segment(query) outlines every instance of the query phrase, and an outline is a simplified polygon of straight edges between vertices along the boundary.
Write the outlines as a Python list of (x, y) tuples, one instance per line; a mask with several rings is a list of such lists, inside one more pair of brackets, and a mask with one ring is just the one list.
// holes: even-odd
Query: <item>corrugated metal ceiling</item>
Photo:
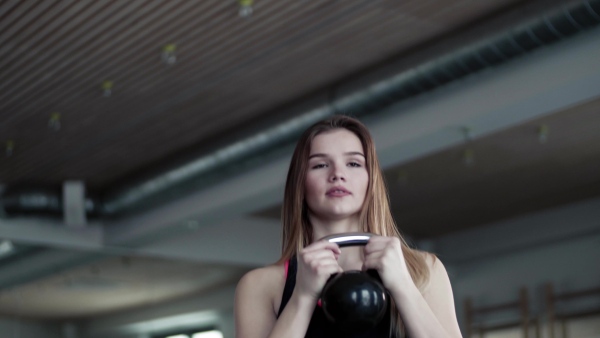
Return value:
[[(12, 142), (12, 156), (3, 156), (0, 168), (0, 181), (7, 185), (30, 182), (57, 185), (68, 179), (83, 179), (92, 191), (102, 191), (177, 154), (195, 149), (210, 149), (210, 144), (237, 129), (277, 113), (277, 108), (386, 59), (520, 1), (511, 0), (415, 1), (256, 1), (253, 16), (241, 19), (236, 1), (61, 1), (7, 1), (0, 5), (0, 73), (3, 80), (0, 85), (0, 133), (3, 143)], [(170, 43), (176, 46), (177, 63), (169, 65), (161, 61), (161, 50)], [(104, 97), (101, 87), (104, 81), (113, 81), (111, 97)], [(53, 115), (60, 123), (60, 131), (49, 127)]]

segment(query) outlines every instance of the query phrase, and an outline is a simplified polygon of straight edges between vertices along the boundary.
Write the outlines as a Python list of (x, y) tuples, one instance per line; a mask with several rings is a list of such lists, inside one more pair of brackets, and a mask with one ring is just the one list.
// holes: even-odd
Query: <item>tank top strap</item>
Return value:
[(291, 297), (295, 286), (296, 281), (297, 263), (296, 256), (294, 256), (286, 262), (285, 265), (285, 275), (286, 279), (283, 293), (280, 306), (278, 311), (277, 318), (280, 316)]

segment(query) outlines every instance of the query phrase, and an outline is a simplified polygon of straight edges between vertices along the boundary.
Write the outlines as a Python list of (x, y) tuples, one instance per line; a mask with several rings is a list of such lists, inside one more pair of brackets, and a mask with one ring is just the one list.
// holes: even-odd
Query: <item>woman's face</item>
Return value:
[(358, 137), (353, 133), (345, 129), (335, 129), (318, 135), (312, 140), (305, 183), (305, 199), (311, 213), (317, 217), (326, 220), (338, 220), (354, 216), (360, 212), (366, 193), (369, 179), (363, 147)]

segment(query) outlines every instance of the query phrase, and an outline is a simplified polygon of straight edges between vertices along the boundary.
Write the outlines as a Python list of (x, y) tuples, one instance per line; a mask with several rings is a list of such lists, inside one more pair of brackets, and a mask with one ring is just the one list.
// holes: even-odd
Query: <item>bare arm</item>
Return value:
[(273, 285), (273, 281), (268, 277), (272, 277), (267, 268), (250, 271), (240, 281), (236, 289), (234, 310), (235, 316), (236, 338), (267, 337), (276, 320), (272, 305), (272, 295), (269, 291), (268, 286)]
[(336, 261), (340, 251), (336, 244), (325, 242), (318, 242), (312, 244), (303, 250), (298, 258), (298, 269), (296, 277), (296, 285), (290, 299), (281, 315), (277, 319), (273, 304), (277, 293), (282, 290), (280, 283), (284, 283), (283, 279), (275, 273), (276, 266), (254, 270), (245, 275), (237, 285), (235, 301), (235, 316), (236, 338), (300, 338), (304, 337), (309, 325), (318, 297), (323, 286), (330, 275), (342, 271)]
[(365, 260), (363, 269), (377, 269), (385, 287), (389, 290), (391, 296), (394, 300), (403, 320), (407, 330), (411, 338), (457, 338), (462, 337), (456, 318), (453, 295), (448, 275), (442, 263), (431, 254), (426, 257), (427, 266), (430, 272), (429, 282), (423, 293), (415, 285), (408, 270), (403, 254), (400, 240), (395, 237), (376, 236), (371, 238), (365, 248)]
[(236, 291), (235, 304), (236, 338), (293, 337), (303, 338), (315, 305), (309, 301), (293, 295), (278, 320), (272, 306), (272, 297), (273, 281), (269, 279), (268, 271), (258, 269), (246, 274), (239, 283)]
[(405, 283), (406, 287), (401, 291), (397, 291), (392, 295), (402, 316), (404, 322), (410, 337), (417, 338), (437, 338), (441, 337), (456, 338), (462, 337), (457, 321), (454, 305), (453, 295), (449, 279), (445, 268), (439, 259), (434, 260), (428, 257), (428, 264), (430, 268), (430, 281), (423, 295), (413, 283)]

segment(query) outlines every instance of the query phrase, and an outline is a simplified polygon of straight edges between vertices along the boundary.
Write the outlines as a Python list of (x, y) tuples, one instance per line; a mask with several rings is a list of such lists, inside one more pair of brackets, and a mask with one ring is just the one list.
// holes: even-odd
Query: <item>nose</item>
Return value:
[(333, 182), (342, 181), (346, 181), (346, 174), (344, 169), (345, 167), (344, 166), (336, 165), (332, 165), (331, 167), (332, 169), (330, 175), (330, 181)]

